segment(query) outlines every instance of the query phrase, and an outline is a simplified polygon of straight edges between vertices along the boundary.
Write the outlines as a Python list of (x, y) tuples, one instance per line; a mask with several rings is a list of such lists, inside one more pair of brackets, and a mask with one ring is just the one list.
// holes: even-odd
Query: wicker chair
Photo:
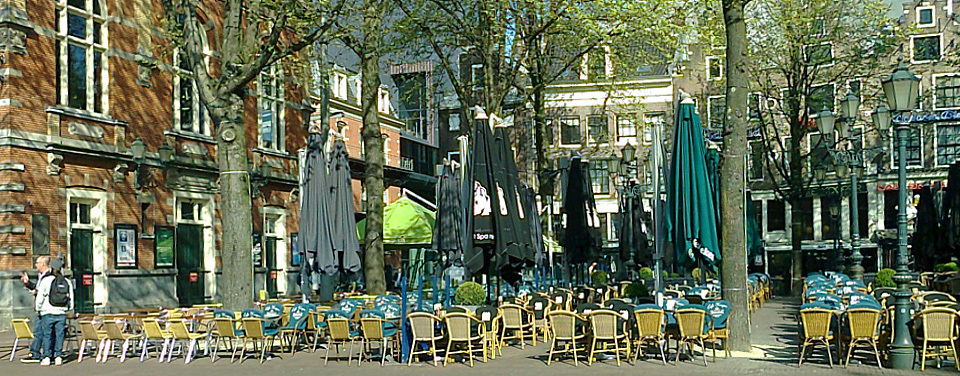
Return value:
[(675, 311), (679, 333), (677, 348), (678, 352), (677, 361), (679, 361), (681, 351), (684, 345), (686, 345), (692, 358), (694, 358), (693, 344), (699, 344), (704, 353), (703, 359), (705, 367), (707, 365), (704, 341), (708, 335), (706, 323), (706, 311), (700, 308), (682, 308)]
[(546, 314), (551, 308), (550, 300), (539, 296), (536, 296), (531, 299), (527, 305), (528, 309), (533, 314), (533, 322), (532, 320), (534, 336), (541, 333), (543, 337), (543, 342), (547, 342), (549, 334), (549, 323), (546, 317)]
[[(921, 371), (925, 370), (925, 365), (927, 357), (938, 357), (948, 355), (952, 356), (958, 370), (960, 370), (960, 362), (958, 362), (955, 343), (958, 339), (956, 324), (958, 313), (954, 309), (939, 307), (927, 308), (918, 313), (914, 317), (915, 321), (920, 320), (922, 327), (922, 339), (915, 340), (914, 343), (920, 342), (920, 347), (916, 350), (919, 352), (921, 364)], [(929, 350), (938, 346), (949, 347), (950, 353), (941, 352), (935, 350), (931, 352)]]
[(830, 341), (834, 339), (831, 329), (831, 323), (833, 316), (833, 312), (827, 309), (819, 308), (806, 308), (799, 311), (802, 328), (800, 333), (802, 344), (799, 355), (798, 366), (801, 366), (805, 353), (806, 347), (821, 344), (825, 346), (828, 359), (831, 369), (833, 365), (830, 345)]
[(731, 310), (731, 305), (728, 301), (722, 300), (706, 302), (705, 307), (711, 317), (709, 333), (709, 339), (712, 343), (713, 359), (716, 360), (716, 351), (717, 343), (722, 340), (725, 357), (731, 357), (730, 348), (728, 343), (729, 335), (728, 321)]
[[(533, 320), (533, 316), (532, 312), (518, 305), (512, 304), (503, 304), (500, 308), (501, 314), (503, 318), (503, 330), (501, 334), (500, 342), (504, 344), (507, 339), (520, 339), (521, 349), (525, 348), (525, 339), (529, 337), (532, 341), (532, 345), (536, 346), (536, 335), (534, 331)], [(508, 330), (513, 332), (511, 336), (507, 336)]]
[[(435, 367), (437, 364), (436, 341), (443, 337), (435, 334), (434, 329), (441, 320), (437, 317), (429, 313), (423, 312), (412, 312), (407, 317), (410, 324), (412, 335), (412, 340), (410, 346), (411, 351), (408, 358), (408, 367), (416, 355), (421, 354), (430, 354), (432, 358)], [(429, 344), (429, 348), (425, 350), (416, 351), (418, 343)]]
[(635, 338), (636, 351), (634, 353), (634, 362), (643, 354), (642, 345), (650, 343), (654, 344), (660, 353), (663, 364), (666, 365), (666, 359), (664, 351), (666, 344), (664, 325), (664, 319), (665, 313), (662, 309), (650, 307), (639, 307), (633, 312), (637, 325), (637, 335)]
[[(583, 318), (575, 313), (570, 311), (560, 310), (555, 310), (547, 313), (547, 317), (552, 334), (547, 364), (550, 365), (554, 354), (558, 354), (573, 353), (574, 364), (578, 366), (578, 351), (586, 351), (586, 349), (579, 349), (578, 341), (584, 341), (581, 345), (585, 345), (586, 334), (582, 330), (578, 330), (577, 324), (586, 322)], [(564, 344), (563, 350), (557, 351), (558, 345)]]
[(618, 367), (621, 363), (620, 353), (625, 352), (627, 361), (630, 359), (630, 345), (625, 328), (625, 323), (622, 318), (617, 312), (604, 309), (591, 312), (588, 316), (593, 332), (592, 340), (588, 360), (588, 364), (592, 364), (596, 353), (600, 353), (613, 352), (616, 357)]
[(213, 352), (211, 358), (211, 362), (215, 362), (218, 358), (217, 354), (221, 346), (221, 342), (225, 339), (228, 343), (227, 346), (232, 350), (231, 355), (231, 364), (234, 360), (238, 345), (243, 335), (243, 331), (237, 328), (237, 323), (232, 314), (228, 315), (224, 314), (218, 315), (215, 312), (214, 324), (211, 330), (211, 334), (216, 338), (213, 347)]
[(497, 354), (502, 355), (502, 344), (499, 340), (500, 322), (503, 320), (497, 307), (487, 306), (477, 308), (475, 314), (484, 326), (483, 334), (484, 336), (485, 347), (489, 353), (489, 359), (496, 359)]
[[(470, 366), (473, 367), (474, 363), (474, 354), (479, 353), (485, 363), (486, 345), (484, 339), (484, 327), (479, 320), (466, 313), (451, 313), (443, 317), (448, 334), (448, 343), (445, 353), (444, 366), (453, 359), (453, 355), (458, 354), (466, 354), (469, 359)], [(458, 344), (465, 345), (466, 349), (458, 351), (453, 351), (453, 347)], [(476, 331), (471, 329), (477, 327)]]
[(844, 367), (848, 366), (855, 347), (859, 345), (864, 345), (872, 347), (879, 367), (882, 368), (882, 364), (880, 358), (880, 353), (877, 344), (879, 337), (879, 328), (881, 312), (880, 310), (869, 308), (851, 308), (846, 311), (850, 333), (850, 340), (848, 343), (848, 351)]
[(361, 312), (360, 322), (362, 337), (361, 356), (357, 363), (359, 365), (367, 349), (372, 349), (372, 343), (380, 343), (381, 367), (382, 367), (386, 358), (388, 348), (392, 348), (396, 354), (398, 348), (397, 341), (399, 332), (395, 325), (385, 320), (385, 316), (383, 312), (378, 310), (365, 310)]
[(324, 365), (328, 363), (330, 348), (336, 346), (336, 351), (339, 359), (340, 345), (350, 344), (350, 348), (348, 352), (348, 364), (352, 361), (352, 357), (354, 350), (354, 346), (360, 339), (360, 333), (352, 329), (350, 320), (346, 317), (341, 316), (331, 317), (328, 312), (327, 323), (330, 337), (325, 354)]
[(257, 343), (259, 342), (261, 346), (260, 364), (264, 362), (268, 345), (272, 346), (275, 339), (279, 332), (279, 327), (275, 322), (261, 317), (247, 315), (241, 318), (244, 334), (243, 341), (241, 345), (240, 361), (243, 362), (246, 349), (246, 345), (248, 341), (252, 341), (255, 352), (257, 349)]

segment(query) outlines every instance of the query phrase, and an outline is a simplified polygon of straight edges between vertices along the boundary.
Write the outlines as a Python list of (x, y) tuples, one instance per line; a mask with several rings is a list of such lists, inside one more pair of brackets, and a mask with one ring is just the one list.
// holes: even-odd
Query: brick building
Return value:
[[(192, 79), (179, 68), (179, 55), (159, 30), (162, 7), (158, 0), (17, 0), (0, 2), (0, 210), (0, 330), (13, 318), (32, 313), (32, 298), (18, 281), (21, 272), (32, 269), (34, 259), (41, 255), (62, 256), (77, 285), (78, 312), (112, 312), (134, 307), (185, 305), (217, 300), (221, 225), (219, 220), (218, 173), (213, 126), (201, 106)], [(269, 68), (249, 85), (245, 108), (253, 198), (255, 290), (267, 290), (270, 295), (293, 292), (296, 265), (292, 250), (298, 226), (298, 150), (305, 146), (304, 118), (311, 118), (314, 109), (303, 99), (302, 80), (284, 74), (283, 63)], [(345, 99), (333, 100), (331, 126), (345, 132), (352, 159), (361, 160), (359, 106)], [(400, 175), (398, 123), (384, 111), (388, 171), (388, 177)], [(201, 16), (211, 42), (218, 33), (220, 3), (210, 2)], [(216, 67), (216, 43), (207, 43), (208, 57)], [(355, 181), (355, 205), (362, 212), (360, 182)], [(399, 190), (393, 187), (388, 196), (397, 197)]]

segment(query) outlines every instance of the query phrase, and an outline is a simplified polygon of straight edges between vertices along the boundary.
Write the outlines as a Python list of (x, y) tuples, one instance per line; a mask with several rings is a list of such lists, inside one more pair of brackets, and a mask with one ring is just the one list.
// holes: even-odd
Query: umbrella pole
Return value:
[[(408, 336), (411, 334), (409, 330), (409, 325), (407, 320), (403, 319), (401, 322), (401, 356), (400, 363), (403, 364), (409, 356), (410, 350), (410, 344)], [(401, 307), (401, 317), (406, 319), (407, 313), (408, 302), (407, 295), (407, 276), (401, 276), (401, 298), (402, 302)]]
[(422, 310), (423, 309), (422, 305), (423, 301), (423, 277), (421, 273), (418, 277), (418, 292), (417, 307), (418, 311)]
[(439, 293), (438, 295), (439, 290), (438, 279), (435, 273), (432, 277), (433, 286), (432, 290), (432, 294), (433, 304), (435, 304), (439, 302)]

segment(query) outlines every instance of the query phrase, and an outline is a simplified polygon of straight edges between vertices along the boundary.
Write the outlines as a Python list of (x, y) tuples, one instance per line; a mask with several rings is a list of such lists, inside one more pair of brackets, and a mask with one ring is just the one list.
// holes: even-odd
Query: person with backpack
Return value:
[(40, 364), (48, 367), (51, 363), (51, 354), (54, 358), (54, 364), (58, 366), (62, 365), (62, 351), (66, 330), (66, 312), (72, 310), (74, 305), (73, 284), (62, 274), (61, 266), (57, 268), (52, 268), (52, 273), (43, 277), (38, 283), (35, 306), (40, 316), (40, 331), (42, 339), (43, 358)]
[[(38, 272), (37, 282), (31, 281), (25, 271), (22, 275), (21, 280), (25, 288), (29, 291), (31, 295), (36, 296), (37, 283), (50, 273), (50, 256), (39, 256), (35, 262), (35, 266)], [(40, 363), (41, 353), (42, 339), (40, 327), (40, 318), (38, 314), (33, 327), (34, 338), (31, 343), (29, 355), (20, 360), (24, 363)]]

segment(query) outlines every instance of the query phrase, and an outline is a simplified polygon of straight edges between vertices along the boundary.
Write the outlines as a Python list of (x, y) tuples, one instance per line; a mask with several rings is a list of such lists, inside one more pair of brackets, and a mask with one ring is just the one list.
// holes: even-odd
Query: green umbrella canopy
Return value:
[(702, 127), (693, 103), (681, 103), (678, 110), (667, 195), (667, 209), (664, 216), (667, 238), (672, 240), (675, 249), (677, 263), (687, 268), (701, 260), (706, 267), (716, 270), (721, 258), (718, 237), (716, 204), (713, 188), (708, 176)]
[[(383, 237), (385, 245), (430, 245), (433, 240), (433, 228), (435, 220), (435, 212), (428, 209), (406, 197), (402, 197), (384, 208), (384, 232)], [(357, 223), (357, 232), (358, 238), (362, 239), (365, 232), (366, 218)]]

